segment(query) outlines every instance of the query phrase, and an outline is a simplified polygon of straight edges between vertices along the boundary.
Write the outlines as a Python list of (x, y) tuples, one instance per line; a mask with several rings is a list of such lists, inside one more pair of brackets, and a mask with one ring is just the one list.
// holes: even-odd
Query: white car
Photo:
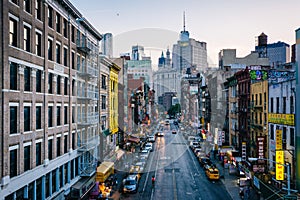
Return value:
[(145, 150), (152, 151), (153, 151), (153, 147), (152, 143), (147, 143), (145, 146)]
[(149, 151), (145, 149), (141, 151), (140, 156), (145, 156), (143, 157), (148, 158), (149, 154)]
[(123, 181), (123, 186), (124, 184), (123, 191), (125, 193), (136, 193), (137, 191), (138, 183), (138, 179), (137, 175), (130, 175), (125, 179)]
[(155, 142), (155, 136), (149, 136), (148, 141), (151, 142)]

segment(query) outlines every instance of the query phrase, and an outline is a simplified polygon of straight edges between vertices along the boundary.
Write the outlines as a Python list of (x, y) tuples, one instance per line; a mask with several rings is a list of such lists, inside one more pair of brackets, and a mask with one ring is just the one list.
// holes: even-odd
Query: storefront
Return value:
[(71, 199), (77, 200), (79, 199), (84, 200), (89, 198), (89, 194), (90, 190), (94, 187), (95, 183), (95, 174), (94, 176), (81, 178), (78, 182), (71, 187)]

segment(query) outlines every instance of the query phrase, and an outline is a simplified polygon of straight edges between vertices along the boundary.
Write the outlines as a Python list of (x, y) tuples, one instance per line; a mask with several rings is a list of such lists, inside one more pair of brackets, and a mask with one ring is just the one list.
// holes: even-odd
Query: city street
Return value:
[[(121, 199), (179, 199), (203, 199), (207, 200), (222, 199), (224, 200), (231, 199), (226, 189), (221, 181), (210, 181), (206, 178), (204, 170), (200, 166), (197, 160), (192, 152), (189, 148), (186, 141), (182, 135), (182, 133), (177, 130), (177, 134), (172, 134), (172, 130), (176, 128), (171, 123), (171, 127), (169, 126), (164, 127), (164, 137), (157, 137), (154, 146), (155, 149), (150, 154), (146, 167), (146, 171), (142, 176), (139, 183), (138, 192), (135, 194), (122, 194)], [(152, 187), (151, 178), (154, 175), (156, 179), (154, 188)]]

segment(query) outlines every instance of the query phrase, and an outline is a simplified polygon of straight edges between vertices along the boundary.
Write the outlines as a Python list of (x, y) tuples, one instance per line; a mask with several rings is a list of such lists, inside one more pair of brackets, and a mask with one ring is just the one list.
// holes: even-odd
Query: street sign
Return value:
[(276, 130), (276, 150), (281, 150), (282, 148), (282, 130)]
[(276, 153), (276, 180), (284, 180), (284, 164), (283, 166), (284, 162), (284, 151), (280, 150), (277, 150)]

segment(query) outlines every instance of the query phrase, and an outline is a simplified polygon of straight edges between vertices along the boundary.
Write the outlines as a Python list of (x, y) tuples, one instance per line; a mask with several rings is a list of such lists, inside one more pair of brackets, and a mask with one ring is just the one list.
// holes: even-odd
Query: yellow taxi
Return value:
[(208, 179), (213, 180), (219, 180), (219, 170), (217, 168), (211, 167), (209, 168), (205, 171), (205, 172)]

